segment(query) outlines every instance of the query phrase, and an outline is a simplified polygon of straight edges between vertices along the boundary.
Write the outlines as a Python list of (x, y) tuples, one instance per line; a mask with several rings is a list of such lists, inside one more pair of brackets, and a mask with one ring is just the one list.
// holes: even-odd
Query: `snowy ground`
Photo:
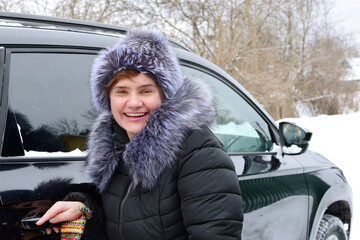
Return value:
[(354, 196), (354, 212), (351, 237), (350, 240), (355, 240), (360, 239), (360, 230), (359, 226), (360, 222), (360, 208), (359, 204), (360, 194), (360, 189), (358, 185), (360, 178), (360, 159), (359, 155), (360, 143), (360, 112), (343, 115), (337, 115), (329, 116), (323, 115), (316, 117), (306, 117), (287, 119), (313, 132), (312, 141), (311, 139), (309, 149), (320, 153), (338, 166), (343, 170), (346, 177), (352, 188)]

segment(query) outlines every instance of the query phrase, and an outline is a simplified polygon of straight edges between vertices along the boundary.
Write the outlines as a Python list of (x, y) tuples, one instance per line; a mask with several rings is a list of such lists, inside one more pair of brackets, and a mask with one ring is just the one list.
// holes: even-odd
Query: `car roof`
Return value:
[[(113, 44), (120, 38), (121, 38), (131, 29), (113, 25), (89, 21), (54, 17), (7, 12), (0, 12), (0, 34), (2, 37), (1, 44), (8, 45), (18, 44), (45, 45), (71, 45), (90, 46), (99, 48), (103, 48)], [(177, 42), (172, 39), (168, 39), (170, 43), (173, 47), (185, 50), (190, 51), (188, 48)], [(51, 35), (48, 35), (49, 31), (51, 31)]]

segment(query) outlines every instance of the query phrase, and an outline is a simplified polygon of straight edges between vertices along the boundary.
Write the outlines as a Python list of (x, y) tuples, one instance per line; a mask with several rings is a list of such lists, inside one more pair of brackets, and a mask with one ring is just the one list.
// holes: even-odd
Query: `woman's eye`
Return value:
[(151, 93), (151, 90), (142, 90), (141, 93), (145, 94), (150, 93)]
[(124, 95), (122, 94), (127, 94), (127, 91), (123, 90), (115, 90), (116, 91), (113, 93), (118, 94)]

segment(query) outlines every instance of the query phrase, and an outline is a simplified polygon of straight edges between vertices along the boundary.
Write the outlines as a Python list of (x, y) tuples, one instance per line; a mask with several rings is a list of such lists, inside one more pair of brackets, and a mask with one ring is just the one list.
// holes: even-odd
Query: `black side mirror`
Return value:
[(308, 148), (310, 139), (311, 139), (312, 135), (313, 134), (309, 131), (300, 127), (293, 123), (287, 122), (280, 122), (279, 125), (280, 135), (281, 141), (281, 145), (283, 153), (289, 155), (296, 155), (304, 153)]

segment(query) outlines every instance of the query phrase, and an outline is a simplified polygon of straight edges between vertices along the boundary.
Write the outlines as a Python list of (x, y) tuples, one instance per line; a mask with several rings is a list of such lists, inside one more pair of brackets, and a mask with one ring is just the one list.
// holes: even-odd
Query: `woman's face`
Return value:
[(143, 128), (145, 126), (150, 114), (160, 106), (162, 102), (162, 91), (153, 78), (148, 75), (140, 72), (139, 74), (121, 78), (118, 82), (111, 87), (109, 94), (112, 114), (117, 123), (126, 131), (130, 140), (132, 140)]

